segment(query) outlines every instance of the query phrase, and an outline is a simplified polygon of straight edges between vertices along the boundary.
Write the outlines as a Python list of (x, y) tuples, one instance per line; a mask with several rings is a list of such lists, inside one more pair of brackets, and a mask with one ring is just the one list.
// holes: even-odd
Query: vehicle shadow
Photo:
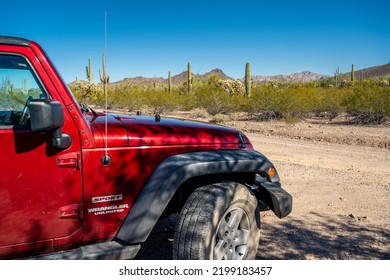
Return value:
[(166, 218), (159, 221), (156, 225), (149, 237), (147, 241), (142, 245), (140, 250), (135, 258), (137, 260), (173, 260), (173, 237), (176, 223), (180, 217), (177, 213)]
[[(351, 216), (344, 217), (340, 216), (328, 217), (319, 213), (311, 212), (308, 219), (304, 218), (288, 217), (281, 220), (275, 219), (263, 218), (262, 225), (260, 242), (256, 259), (259, 260), (314, 260), (318, 259), (337, 260), (390, 260), (390, 232), (386, 229), (377, 227), (370, 225), (364, 218), (358, 218)], [(139, 260), (172, 260), (172, 255), (173, 233), (176, 216), (161, 221), (149, 239), (142, 247), (136, 258)]]

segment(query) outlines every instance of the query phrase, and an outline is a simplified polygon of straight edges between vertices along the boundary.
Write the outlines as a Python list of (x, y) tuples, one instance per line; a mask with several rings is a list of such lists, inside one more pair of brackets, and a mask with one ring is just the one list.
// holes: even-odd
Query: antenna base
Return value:
[(111, 162), (112, 161), (110, 156), (108, 155), (104, 155), (101, 159), (101, 163), (106, 166), (108, 166)]

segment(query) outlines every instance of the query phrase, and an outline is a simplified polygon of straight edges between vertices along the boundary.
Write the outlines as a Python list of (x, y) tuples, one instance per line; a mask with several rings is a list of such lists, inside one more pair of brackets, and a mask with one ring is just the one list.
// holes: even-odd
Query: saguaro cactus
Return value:
[(168, 71), (168, 91), (170, 95), (172, 92), (172, 80), (171, 73), (172, 72)]
[(14, 91), (14, 86), (11, 81), (12, 80), (7, 80), (7, 93), (12, 94)]
[(352, 64), (351, 71), (351, 80), (353, 83), (354, 79), (354, 64)]
[(23, 80), (23, 84), (22, 93), (25, 95), (29, 94), (28, 93), (28, 80), (26, 79)]
[(91, 59), (89, 57), (88, 61), (88, 65), (86, 67), (86, 76), (89, 83), (92, 83), (93, 79), (93, 76), (91, 63)]
[(189, 62), (188, 61), (187, 77), (187, 81), (188, 93), (191, 93), (192, 91), (192, 84), (193, 80), (192, 78), (191, 63)]
[(339, 67), (338, 67), (335, 72), (334, 74), (335, 80), (335, 84), (337, 88), (340, 82), (340, 74), (341, 76), (340, 72)]
[(156, 74), (154, 77), (153, 88), (156, 90), (159, 86), (159, 85), (157, 81)]
[(100, 80), (103, 84), (104, 95), (105, 94), (107, 93), (107, 89), (109, 81), (109, 76), (107, 75), (106, 66), (106, 62), (105, 55), (103, 52), (102, 59), (102, 66), (103, 70), (101, 71), (103, 72), (102, 74), (99, 68), (99, 74)]
[(245, 77), (245, 95), (246, 97), (250, 97), (251, 93), (251, 78), (250, 67), (250, 63), (248, 62), (246, 62)]

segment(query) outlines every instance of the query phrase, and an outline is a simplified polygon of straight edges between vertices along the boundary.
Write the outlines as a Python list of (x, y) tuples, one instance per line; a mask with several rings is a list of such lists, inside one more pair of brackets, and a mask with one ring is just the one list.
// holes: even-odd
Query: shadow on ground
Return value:
[(390, 247), (389, 242), (390, 234), (388, 230), (370, 225), (365, 217), (359, 218), (352, 216), (338, 216), (330, 217), (314, 212), (310, 212), (305, 219), (288, 217), (275, 223), (270, 223), (265, 219), (263, 219), (261, 242), (258, 250), (257, 259), (268, 259), (287, 260), (296, 259), (300, 260), (309, 259), (333, 259), (337, 260), (380, 259), (386, 260), (390, 259)]
[[(303, 260), (310, 259), (353, 260), (365, 259), (370, 260), (379, 259), (386, 260), (390, 260), (390, 234), (388, 230), (370, 225), (364, 218), (358, 218), (351, 216), (344, 217), (340, 216), (328, 217), (311, 211), (305, 218), (288, 217), (281, 220), (274, 219), (270, 217), (263, 217), (260, 242), (256, 259), (263, 260)], [(172, 245), (174, 224), (176, 217), (162, 221), (150, 239), (144, 245), (135, 259), (152, 260), (161, 259), (168, 260), (172, 260)]]

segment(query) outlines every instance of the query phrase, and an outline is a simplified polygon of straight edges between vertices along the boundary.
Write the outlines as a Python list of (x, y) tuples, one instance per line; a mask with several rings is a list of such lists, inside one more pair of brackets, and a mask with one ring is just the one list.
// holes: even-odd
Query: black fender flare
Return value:
[[(128, 214), (117, 234), (116, 240), (130, 244), (135, 244), (145, 242), (161, 215), (178, 188), (187, 180), (194, 177), (205, 175), (233, 173), (254, 173), (267, 174), (269, 169), (274, 167), (272, 163), (260, 152), (253, 150), (219, 150), (217, 151), (196, 152), (176, 155), (169, 157), (161, 162), (149, 178)], [(275, 175), (269, 180), (272, 182), (279, 182), (279, 176), (275, 171)]]

